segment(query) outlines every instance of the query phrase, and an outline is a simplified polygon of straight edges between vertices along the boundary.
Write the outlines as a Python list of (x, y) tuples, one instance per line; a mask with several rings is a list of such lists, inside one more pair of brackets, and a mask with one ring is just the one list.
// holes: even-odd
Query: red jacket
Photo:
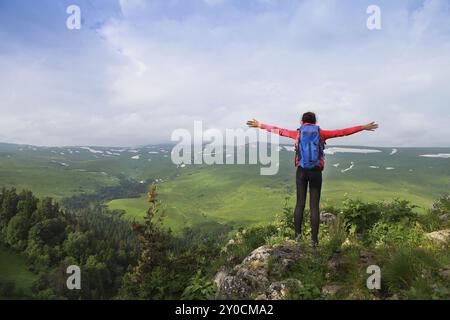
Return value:
[[(358, 126), (349, 128), (337, 130), (320, 130), (321, 141), (324, 145), (327, 139), (328, 139), (346, 136), (354, 134), (360, 132), (364, 130), (364, 126)], [(293, 130), (289, 130), (277, 127), (264, 124), (261, 124), (261, 129), (264, 129), (272, 133), (277, 134), (281, 136), (290, 138), (295, 139), (296, 143), (295, 146), (298, 151), (299, 135), (299, 129)], [(319, 168), (323, 170), (325, 165), (323, 157), (321, 157)], [(298, 157), (296, 157), (295, 164), (297, 167), (299, 164)], [(304, 125), (313, 125), (315, 124), (304, 123)]]

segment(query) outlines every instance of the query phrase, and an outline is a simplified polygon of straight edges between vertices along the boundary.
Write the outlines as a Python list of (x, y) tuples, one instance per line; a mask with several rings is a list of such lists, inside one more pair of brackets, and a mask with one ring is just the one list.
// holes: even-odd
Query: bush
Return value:
[(450, 195), (442, 195), (438, 200), (434, 202), (433, 207), (429, 210), (428, 210), (426, 214), (419, 216), (418, 219), (428, 233), (436, 230), (450, 228), (450, 218), (444, 219), (439, 218), (443, 215), (450, 215)]
[(368, 234), (369, 242), (377, 247), (408, 247), (412, 248), (420, 246), (424, 241), (424, 233), (422, 227), (418, 223), (414, 224), (406, 223), (389, 223), (382, 221), (375, 224)]
[(345, 224), (348, 230), (353, 226), (355, 226), (358, 233), (362, 233), (371, 228), (374, 224), (380, 220), (381, 214), (379, 206), (377, 203), (364, 203), (359, 200), (346, 199), (343, 203), (343, 215), (345, 220)]
[(344, 202), (343, 213), (346, 225), (347, 228), (356, 227), (356, 232), (361, 234), (370, 229), (379, 221), (387, 223), (410, 222), (417, 221), (418, 217), (416, 213), (413, 210), (418, 206), (412, 205), (408, 201), (395, 199), (393, 202), (386, 202), (364, 203), (359, 200), (346, 199)]
[[(424, 279), (430, 278), (433, 270), (437, 268), (438, 264), (432, 255), (423, 249), (412, 248), (414, 249), (406, 248), (402, 248), (389, 260), (383, 268), (382, 278), (386, 283), (391, 293), (398, 292), (404, 290), (408, 290), (413, 287)], [(432, 281), (428, 281), (430, 286)]]
[(289, 287), (288, 299), (291, 300), (312, 300), (317, 299), (321, 297), (321, 289), (314, 284), (304, 284), (304, 285), (292, 287)]
[(441, 214), (450, 213), (450, 195), (448, 194), (443, 194), (433, 205), (433, 206), (432, 210), (437, 212)]
[(276, 216), (276, 220), (275, 224), (277, 228), (278, 234), (278, 236), (283, 237), (292, 237), (294, 233), (295, 229), (294, 220), (294, 212), (293, 208), (289, 205), (289, 197), (287, 197), (286, 196), (284, 205), (281, 214), (277, 214)]
[(347, 231), (345, 227), (345, 223), (343, 218), (341, 215), (337, 215), (336, 219), (334, 219), (328, 227), (328, 245), (329, 249), (333, 252), (339, 250), (346, 239), (348, 235)]
[(14, 298), (16, 290), (15, 283), (11, 282), (0, 282), (0, 298), (9, 299), (10, 299)]
[(217, 289), (217, 288), (214, 282), (206, 276), (203, 276), (201, 270), (198, 270), (195, 276), (191, 278), (188, 285), (185, 289), (182, 295), (182, 299), (187, 300), (207, 300), (214, 299)]
[(380, 203), (379, 207), (381, 212), (381, 220), (388, 223), (394, 223), (404, 221), (417, 221), (417, 214), (413, 210), (418, 207), (410, 204), (409, 201), (395, 199), (394, 201), (385, 203)]

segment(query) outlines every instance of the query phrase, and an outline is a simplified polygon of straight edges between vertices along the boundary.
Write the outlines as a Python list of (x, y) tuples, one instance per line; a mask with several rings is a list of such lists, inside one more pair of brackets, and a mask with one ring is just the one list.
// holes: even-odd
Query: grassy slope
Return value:
[[(142, 159), (138, 160), (130, 159), (137, 153), (121, 152), (121, 156), (115, 156), (96, 154), (76, 147), (56, 148), (39, 148), (27, 146), (0, 144), (0, 187), (15, 187), (19, 189), (29, 189), (39, 196), (50, 196), (58, 199), (80, 193), (90, 193), (104, 186), (112, 186), (118, 183), (117, 176), (122, 175), (137, 180), (145, 180), (161, 176), (170, 176), (172, 166), (164, 154), (153, 155), (147, 154), (151, 149), (142, 150)], [(97, 148), (95, 149), (106, 151), (115, 148)]]
[[(282, 208), (285, 196), (291, 196), (290, 203), (294, 206), (295, 192), (295, 170), (292, 166), (293, 152), (281, 152), (280, 172), (274, 176), (259, 176), (259, 166), (198, 166), (185, 168), (179, 176), (161, 184), (159, 189), (168, 212), (167, 224), (176, 230), (185, 225), (191, 226), (211, 220), (216, 220), (239, 225), (270, 220)], [(397, 154), (389, 156), (391, 149), (383, 149), (383, 153), (375, 154), (344, 154), (328, 155), (327, 160), (328, 164), (324, 174), (323, 205), (338, 205), (347, 196), (367, 201), (387, 200), (397, 198), (406, 199), (419, 206), (419, 211), (424, 211), (440, 193), (450, 189), (448, 159), (433, 159), (417, 157), (427, 151), (431, 153), (444, 151), (437, 149), (428, 150), (400, 149)], [(130, 218), (141, 218), (148, 207), (144, 197), (136, 199), (121, 199), (110, 202), (109, 207), (116, 209), (125, 209)], [(356, 163), (354, 169), (344, 173), (340, 171), (349, 167), (352, 160)], [(370, 165), (378, 165), (381, 169), (370, 169)], [(394, 167), (394, 170), (386, 170), (387, 167)], [(340, 164), (338, 168), (334, 167), (336, 163)]]
[(25, 292), (29, 290), (32, 284), (36, 280), (36, 276), (34, 274), (27, 270), (27, 263), (25, 257), (12, 252), (5, 248), (0, 246), (0, 282), (11, 282), (15, 283), (17, 289), (21, 289)]
[[(170, 146), (155, 146), (122, 151), (113, 156), (105, 154), (118, 148), (94, 148), (104, 153), (93, 153), (77, 147), (55, 148), (39, 148), (24, 146), (0, 144), (0, 186), (30, 189), (38, 195), (59, 198), (83, 192), (92, 192), (102, 186), (117, 184), (119, 174), (137, 180), (165, 179), (159, 186), (168, 214), (167, 223), (175, 229), (188, 225), (195, 225), (215, 221), (245, 225), (251, 223), (270, 220), (273, 215), (281, 210), (286, 196), (290, 196), (293, 206), (295, 195), (295, 169), (293, 165), (293, 152), (284, 151), (280, 152), (280, 172), (274, 176), (260, 176), (259, 166), (243, 165), (191, 166), (179, 169), (171, 163), (168, 153)], [(376, 148), (384, 152), (373, 154), (358, 154), (340, 153), (327, 156), (327, 167), (324, 173), (323, 204), (339, 205), (346, 195), (366, 201), (387, 200), (398, 197), (409, 200), (423, 209), (428, 208), (438, 195), (450, 189), (450, 172), (449, 159), (418, 157), (425, 153), (450, 153), (448, 148), (398, 149), (398, 153), (390, 156), (391, 148)], [(135, 199), (117, 199), (108, 204), (115, 209), (125, 209), (130, 218), (142, 218), (147, 208), (145, 196)], [(341, 170), (349, 167), (351, 160), (356, 164), (352, 170), (342, 174)], [(131, 158), (139, 153), (141, 159), (135, 160)], [(380, 169), (370, 169), (371, 165), (380, 166)], [(391, 172), (385, 167), (395, 167)], [(339, 162), (339, 167), (333, 167)]]

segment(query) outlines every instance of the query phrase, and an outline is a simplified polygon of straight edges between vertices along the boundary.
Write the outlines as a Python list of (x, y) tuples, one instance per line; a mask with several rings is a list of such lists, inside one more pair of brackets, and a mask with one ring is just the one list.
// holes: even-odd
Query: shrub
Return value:
[(357, 227), (356, 228), (356, 232), (361, 233), (371, 228), (374, 224), (380, 220), (381, 216), (379, 205), (376, 203), (364, 203), (359, 200), (346, 199), (343, 203), (343, 215), (345, 220), (345, 224), (348, 230), (353, 226)]
[(412, 248), (420, 246), (424, 240), (424, 233), (422, 227), (417, 223), (413, 224), (409, 223), (389, 223), (382, 221), (375, 224), (368, 234), (369, 242), (377, 247), (408, 247)]
[(339, 250), (346, 239), (348, 234), (346, 229), (344, 220), (342, 216), (341, 215), (337, 215), (336, 219), (334, 219), (328, 227), (328, 245), (329, 249), (333, 252)]
[(409, 201), (396, 199), (394, 201), (385, 203), (380, 203), (379, 207), (381, 212), (381, 220), (388, 223), (393, 223), (403, 221), (417, 221), (417, 214), (413, 210), (418, 206), (411, 205)]
[(225, 256), (233, 257), (234, 262), (240, 261), (246, 257), (250, 253), (255, 249), (265, 244), (267, 240), (276, 235), (277, 231), (276, 226), (272, 225), (261, 225), (257, 226), (253, 226), (246, 229), (241, 228), (222, 250), (222, 253), (225, 255), (221, 258), (226, 258)]
[(321, 297), (321, 290), (317, 285), (310, 283), (309, 283), (299, 286), (289, 286), (288, 296), (288, 300), (312, 300), (317, 299)]
[(0, 298), (10, 299), (14, 297), (15, 295), (16, 290), (15, 283), (13, 282), (0, 282)]
[(382, 279), (386, 282), (390, 292), (397, 292), (403, 290), (408, 290), (423, 279), (429, 278), (433, 269), (437, 268), (438, 264), (432, 255), (423, 249), (412, 248), (401, 248), (383, 267)]
[(442, 214), (446, 213), (450, 213), (450, 194), (443, 194), (433, 205), (433, 206), (432, 210)]
[(356, 232), (362, 233), (372, 228), (379, 221), (388, 223), (407, 222), (417, 221), (418, 215), (413, 210), (418, 206), (412, 205), (407, 201), (395, 199), (393, 202), (386, 202), (364, 203), (359, 200), (346, 199), (344, 202), (343, 213), (347, 228), (352, 226), (356, 227)]
[(217, 288), (214, 282), (206, 276), (203, 276), (201, 270), (198, 270), (195, 276), (190, 279), (188, 285), (185, 289), (182, 295), (182, 299), (189, 300), (208, 300), (214, 298), (217, 290)]
[(294, 223), (294, 212), (293, 207), (289, 205), (289, 202), (290, 198), (286, 196), (284, 205), (281, 214), (277, 214), (276, 216), (276, 220), (275, 224), (277, 228), (277, 232), (279, 237), (292, 237), (294, 233), (295, 228)]

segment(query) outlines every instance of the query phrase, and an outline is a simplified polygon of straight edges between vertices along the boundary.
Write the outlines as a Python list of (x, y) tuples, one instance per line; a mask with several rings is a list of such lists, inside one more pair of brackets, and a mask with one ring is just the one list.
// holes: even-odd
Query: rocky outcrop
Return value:
[(218, 288), (218, 297), (228, 299), (250, 299), (252, 298), (274, 300), (286, 298), (290, 286), (300, 286), (301, 284), (297, 279), (287, 279), (283, 281), (276, 281), (276, 276), (284, 273), (293, 267), (301, 258), (301, 251), (298, 245), (293, 241), (287, 241), (283, 243), (273, 246), (263, 246), (256, 249), (239, 264), (230, 269), (223, 269), (216, 274), (215, 281)]
[(440, 273), (439, 273), (441, 277), (449, 281), (450, 281), (450, 265), (445, 266), (441, 271), (440, 269)]
[(437, 244), (444, 245), (449, 245), (450, 243), (450, 229), (444, 229), (446, 230), (435, 231), (430, 233), (426, 233), (425, 236), (433, 242)]
[(336, 216), (335, 215), (331, 213), (327, 213), (325, 212), (320, 214), (320, 222), (326, 225), (330, 225), (336, 218)]
[(334, 296), (340, 291), (342, 287), (340, 285), (334, 284), (330, 284), (323, 287), (321, 292), (323, 296)]

